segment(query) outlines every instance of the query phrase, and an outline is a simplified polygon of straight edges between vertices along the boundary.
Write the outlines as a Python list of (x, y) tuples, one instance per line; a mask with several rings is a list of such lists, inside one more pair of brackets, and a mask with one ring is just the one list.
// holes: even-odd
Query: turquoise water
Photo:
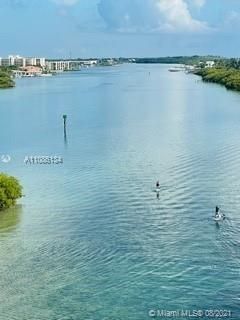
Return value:
[[(232, 319), (240, 319), (240, 138), (240, 95), (218, 85), (202, 83), (198, 77), (181, 73), (169, 73), (167, 65), (123, 65), (116, 67), (94, 68), (49, 78), (19, 79), (15, 89), (0, 91), (0, 154), (9, 154), (12, 159), (10, 163), (0, 163), (0, 170), (16, 176), (22, 181), (25, 196), (16, 207), (0, 216), (0, 320), (37, 320), (133, 320), (150, 319), (151, 310), (228, 310), (232, 312)], [(53, 165), (24, 165), (24, 156), (44, 156), (63, 156), (63, 164)], [(214, 207), (218, 204), (228, 218), (219, 225), (212, 221)], [(62, 114), (67, 114), (67, 138), (63, 136)], [(158, 178), (162, 187), (158, 198), (153, 189)]]

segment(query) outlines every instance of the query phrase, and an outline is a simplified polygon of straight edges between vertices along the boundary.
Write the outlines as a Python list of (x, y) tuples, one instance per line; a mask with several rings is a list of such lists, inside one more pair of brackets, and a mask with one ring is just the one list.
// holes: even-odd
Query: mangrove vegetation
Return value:
[(145, 63), (156, 64), (179, 64), (192, 65), (196, 65), (200, 63), (203, 63), (210, 60), (217, 61), (221, 59), (219, 56), (201, 56), (195, 55), (193, 56), (181, 56), (165, 57), (145, 58), (136, 58), (134, 59), (135, 63), (142, 63), (147, 64)]
[(7, 68), (0, 68), (0, 89), (11, 88), (15, 86), (15, 83), (11, 76), (11, 70)]
[(217, 83), (223, 85), (228, 89), (230, 89), (240, 91), (240, 69), (232, 68), (234, 67), (220, 66), (216, 66), (218, 67), (210, 68), (206, 68), (198, 70), (194, 73), (202, 77), (203, 81)]
[(15, 205), (16, 204), (16, 200), (22, 197), (22, 187), (19, 182), (16, 178), (2, 173), (0, 173), (0, 210), (3, 210), (11, 207)]

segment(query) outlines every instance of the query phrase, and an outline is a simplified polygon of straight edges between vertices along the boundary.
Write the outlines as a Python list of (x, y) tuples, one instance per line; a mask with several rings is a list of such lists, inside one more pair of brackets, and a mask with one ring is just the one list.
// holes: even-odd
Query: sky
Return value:
[(25, 56), (39, 56), (51, 58), (86, 57), (149, 57), (185, 55), (205, 55), (210, 54), (231, 57), (240, 57), (240, 42), (238, 41), (240, 28), (240, 0), (0, 0), (0, 56), (3, 57), (9, 54), (19, 54)]

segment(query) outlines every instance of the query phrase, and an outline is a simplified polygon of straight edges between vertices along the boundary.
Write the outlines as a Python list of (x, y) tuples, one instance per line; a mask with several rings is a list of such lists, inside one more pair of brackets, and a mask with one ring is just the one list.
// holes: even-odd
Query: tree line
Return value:
[(12, 78), (12, 73), (11, 69), (2, 67), (0, 69), (0, 88), (11, 88), (15, 86), (15, 83), (13, 79)]
[(223, 85), (228, 89), (230, 89), (240, 91), (240, 59), (222, 59), (218, 61), (216, 61), (214, 68), (204, 68), (200, 69), (195, 72), (198, 75), (202, 77), (203, 81), (210, 82), (218, 83)]

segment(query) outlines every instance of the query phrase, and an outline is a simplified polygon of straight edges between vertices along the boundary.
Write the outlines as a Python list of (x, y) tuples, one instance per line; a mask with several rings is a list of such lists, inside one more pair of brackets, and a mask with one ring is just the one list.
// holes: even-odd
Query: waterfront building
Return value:
[(1, 62), (0, 66), (5, 67), (9, 67), (10, 66), (10, 62), (8, 58), (1, 58), (0, 61)]
[(25, 66), (27, 67), (22, 67), (16, 70), (12, 70), (14, 77), (30, 77), (41, 76), (42, 74), (42, 68), (39, 66)]
[(32, 66), (39, 66), (43, 68), (46, 66), (46, 59), (44, 58), (40, 58), (34, 57), (30, 58), (22, 57), (18, 55), (9, 55), (8, 58), (0, 58), (0, 66), (10, 67), (11, 66), (15, 66), (19, 68), (21, 67)]
[(215, 62), (213, 61), (206, 61), (206, 68), (213, 68), (215, 64)]
[(46, 68), (51, 71), (62, 72), (60, 71), (70, 70), (70, 61), (60, 60), (50, 60), (52, 61), (47, 61), (46, 64)]
[(47, 71), (60, 72), (65, 71), (78, 70), (83, 67), (90, 67), (94, 66), (98, 64), (98, 60), (94, 59), (85, 60), (81, 59), (77, 59), (73, 60), (74, 59), (65, 60), (55, 59), (47, 60), (46, 58), (32, 57), (23, 57), (19, 55), (10, 55), (6, 58), (0, 58), (0, 66), (8, 67), (13, 66), (17, 67), (16, 68), (16, 69), (20, 68), (24, 68), (29, 66), (33, 66), (40, 67), (43, 69)]
[(84, 60), (80, 61), (83, 66), (94, 66), (98, 64), (98, 60)]
[(98, 64), (98, 60), (91, 60), (93, 59), (87, 60), (81, 60), (77, 59), (79, 60), (46, 60), (46, 62), (45, 67), (50, 71), (60, 72), (65, 71), (78, 70), (82, 68), (83, 67), (90, 67), (94, 66)]
[(31, 58), (26, 58), (26, 66), (39, 66), (43, 68), (46, 66), (46, 59), (44, 58), (39, 58), (33, 57)]

